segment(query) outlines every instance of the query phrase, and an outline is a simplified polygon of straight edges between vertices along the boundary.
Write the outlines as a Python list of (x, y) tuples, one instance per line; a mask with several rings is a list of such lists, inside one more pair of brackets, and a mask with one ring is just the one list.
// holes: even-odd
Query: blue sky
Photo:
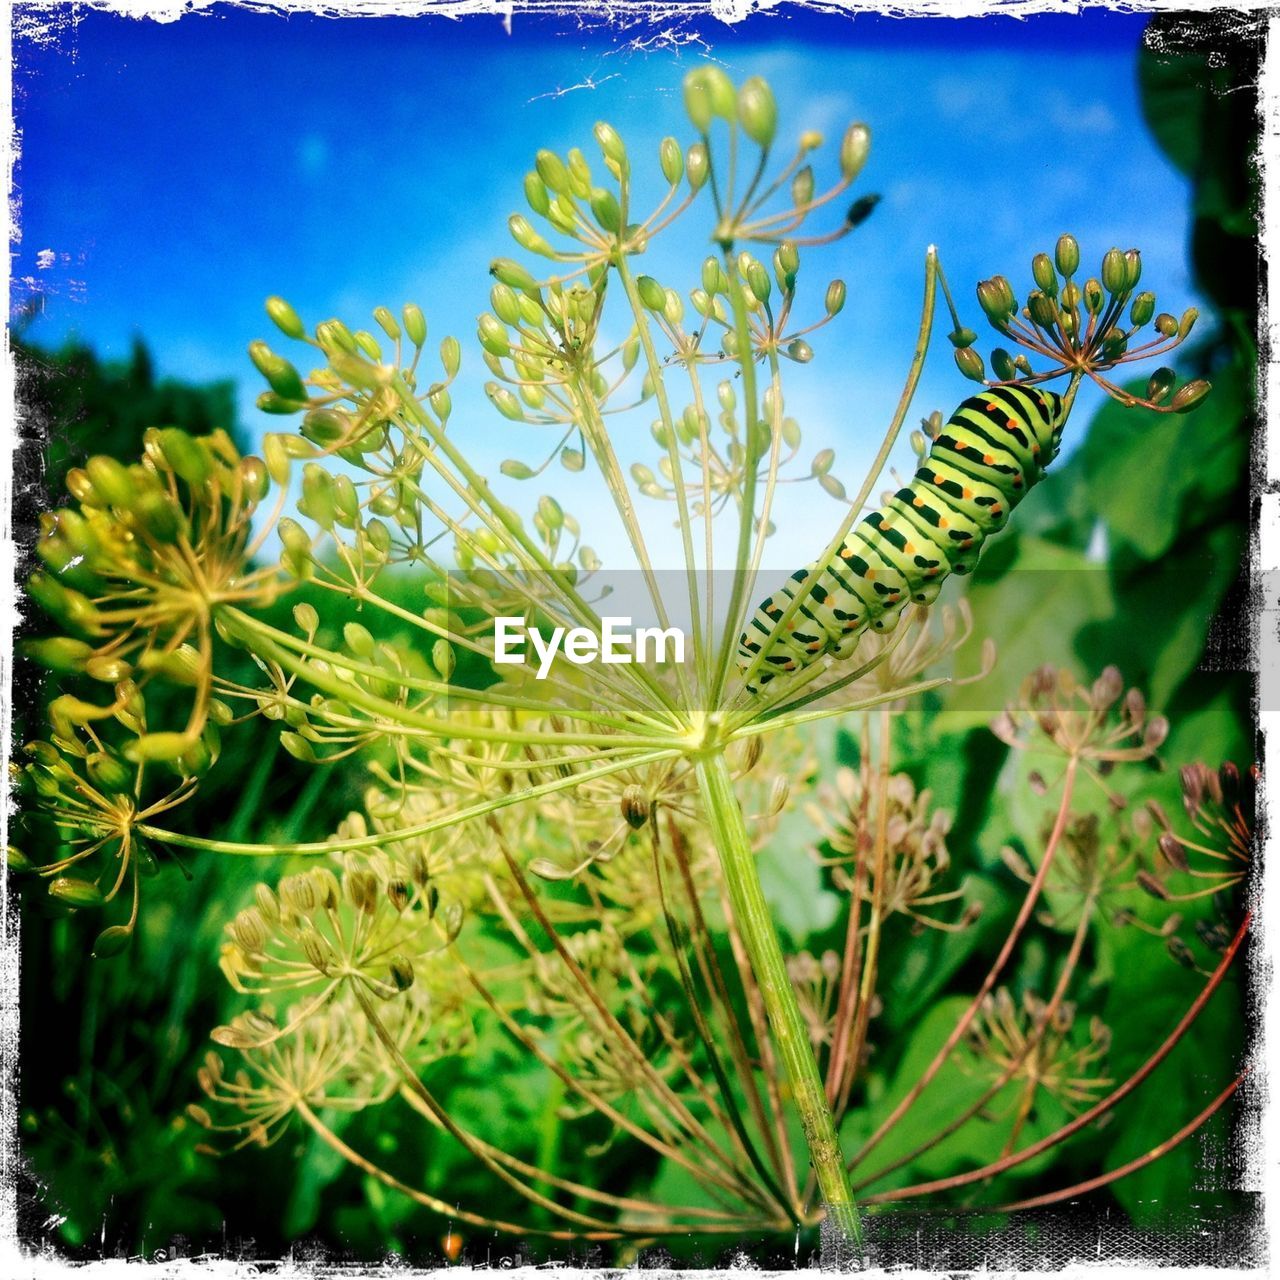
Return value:
[[(652, 158), (664, 133), (691, 140), (678, 89), (686, 71), (712, 56), (734, 77), (767, 75), (781, 104), (781, 136), (819, 127), (835, 141), (848, 121), (867, 120), (874, 133), (873, 153), (857, 189), (884, 195), (873, 217), (850, 237), (804, 262), (814, 308), (833, 274), (849, 282), (847, 311), (814, 342), (818, 357), (792, 379), (788, 398), (812, 448), (836, 447), (839, 473), (854, 483), (898, 395), (918, 318), (923, 251), (936, 242), (967, 321), (981, 329), (972, 284), (997, 270), (1024, 282), (1031, 256), (1071, 229), (1093, 261), (1111, 244), (1143, 248), (1148, 283), (1174, 311), (1194, 300), (1186, 266), (1187, 186), (1150, 143), (1139, 113), (1134, 64), (1144, 18), (1115, 14), (955, 21), (825, 17), (782, 8), (732, 28), (708, 18), (665, 31), (637, 23), (623, 29), (517, 16), (509, 35), (499, 19), (326, 19), (217, 10), (164, 25), (88, 12), (50, 41), (16, 43), (21, 238), (14, 252), (15, 303), (38, 290), (43, 307), (30, 336), (52, 344), (73, 333), (108, 357), (125, 355), (135, 333), (147, 339), (162, 373), (187, 379), (237, 378), (245, 422), (252, 432), (279, 427), (251, 407), (259, 386), (243, 351), (251, 338), (274, 335), (260, 308), (266, 294), (283, 293), (310, 322), (335, 314), (364, 327), (374, 305), (415, 299), (426, 309), (434, 338), (455, 332), (469, 349), (488, 292), (487, 261), (513, 252), (504, 220), (522, 207), (521, 180), (539, 146), (596, 152), (589, 130), (600, 117), (613, 122), (637, 157)], [(540, 443), (497, 417), (478, 393), (483, 371), (472, 359), (473, 391), (456, 394), (455, 428), (483, 460), (534, 452)], [(711, 215), (697, 206), (646, 267), (672, 285), (695, 285)], [(940, 331), (916, 408), (948, 410), (967, 393)], [(776, 552), (784, 564), (812, 541), (812, 490), (788, 489)], [(788, 502), (801, 517), (794, 545), (785, 520)]]

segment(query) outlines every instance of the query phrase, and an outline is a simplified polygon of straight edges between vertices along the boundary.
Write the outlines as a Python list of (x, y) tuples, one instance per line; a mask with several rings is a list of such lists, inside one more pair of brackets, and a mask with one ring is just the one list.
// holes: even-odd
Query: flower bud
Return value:
[(833, 280), (827, 288), (824, 300), (824, 305), (827, 316), (835, 317), (843, 308), (846, 300), (847, 292), (845, 283), (840, 280)]
[(70, 906), (78, 908), (103, 906), (106, 899), (96, 884), (78, 877), (60, 876), (50, 882), (48, 888), (49, 895)]
[(402, 317), (405, 333), (411, 343), (416, 347), (420, 347), (425, 343), (427, 334), (427, 326), (424, 314), (418, 305), (413, 303), (406, 303), (402, 309)]
[(871, 142), (871, 131), (865, 123), (856, 123), (849, 126), (842, 139), (839, 158), (842, 175), (846, 181), (853, 181), (862, 170), (868, 155)]
[(81, 674), (94, 653), (93, 648), (85, 642), (71, 637), (58, 636), (44, 639), (24, 641), (19, 648), (22, 653), (52, 672), (63, 674)]
[(1143, 326), (1150, 322), (1153, 316), (1156, 299), (1154, 293), (1145, 290), (1135, 298), (1130, 310), (1130, 320), (1133, 325), (1139, 327)]
[(643, 305), (651, 311), (660, 312), (666, 307), (666, 292), (657, 280), (650, 276), (642, 275), (636, 281), (638, 294)]
[(1080, 254), (1078, 242), (1075, 237), (1069, 234), (1064, 234), (1058, 238), (1055, 250), (1055, 259), (1057, 268), (1060, 274), (1065, 277), (1072, 277), (1079, 267)]
[(1162, 368), (1156, 370), (1147, 381), (1147, 399), (1153, 404), (1161, 404), (1165, 402), (1178, 379), (1174, 371)]
[(1178, 336), (1180, 340), (1185, 339), (1190, 333), (1198, 317), (1198, 310), (1195, 308), (1189, 308), (1183, 313), (1178, 325)]
[(1126, 270), (1126, 289), (1130, 291), (1136, 286), (1140, 279), (1142, 268), (1140, 251), (1136, 249), (1130, 249), (1123, 254)]
[(546, 149), (541, 149), (536, 153), (535, 164), (537, 175), (548, 190), (557, 194), (567, 193), (571, 186), (570, 175), (563, 161), (554, 153)]
[(413, 986), (415, 979), (414, 969), (409, 958), (402, 954), (396, 954), (391, 958), (389, 972), (391, 982), (399, 992), (404, 992)]
[(484, 387), (485, 393), (491, 402), (503, 416), (512, 421), (524, 421), (524, 411), (515, 395), (495, 382), (487, 382)]
[(620, 165), (626, 163), (627, 157), (626, 148), (620, 136), (614, 128), (606, 122), (601, 121), (596, 123), (593, 130), (594, 135), (604, 157), (614, 161)]
[(1059, 316), (1059, 311), (1053, 300), (1038, 290), (1030, 294), (1027, 301), (1031, 321), (1043, 330), (1052, 330), (1056, 327)]
[(87, 461), (85, 471), (97, 495), (108, 505), (127, 510), (135, 493), (135, 486), (125, 466), (115, 459), (104, 455), (96, 455)]
[(722, 70), (713, 66), (701, 66), (686, 75), (683, 86), (685, 108), (694, 127), (704, 134), (708, 131), (715, 116), (731, 121), (735, 118), (736, 98), (731, 80)]
[(659, 152), (660, 168), (663, 175), (668, 184), (674, 187), (680, 182), (684, 172), (684, 159), (679, 143), (675, 138), (669, 136), (664, 138), (660, 144)]
[(265, 309), (270, 319), (286, 336), (299, 340), (305, 336), (305, 328), (293, 307), (285, 299), (273, 295), (266, 300)]
[(503, 357), (510, 354), (510, 343), (506, 329), (496, 317), (488, 313), (483, 313), (478, 320), (477, 336), (483, 348), (494, 356)]
[(1017, 371), (1010, 352), (1003, 348), (995, 348), (991, 354), (991, 363), (993, 371), (999, 381), (1012, 381), (1016, 376)]
[(703, 187), (709, 175), (709, 158), (706, 145), (702, 143), (693, 143), (687, 150), (685, 161), (685, 166), (691, 191), (695, 193)]
[(1005, 327), (1009, 317), (1016, 312), (1017, 304), (1011, 286), (1005, 277), (998, 275), (977, 284), (977, 295), (979, 303), (992, 324), (999, 328)]
[(554, 251), (549, 243), (535, 231), (529, 222), (521, 215), (512, 215), (508, 220), (508, 227), (513, 238), (524, 250), (546, 257), (554, 257)]
[(1090, 315), (1095, 316), (1101, 312), (1105, 299), (1104, 288), (1096, 278), (1088, 278), (1083, 288), (1083, 302), (1086, 310)]
[(291, 363), (274, 353), (262, 341), (255, 341), (249, 344), (248, 350), (251, 360), (276, 394), (285, 400), (306, 401), (307, 395), (300, 376)]
[(769, 298), (771, 291), (771, 284), (768, 273), (759, 261), (752, 259), (747, 266), (745, 273), (746, 282), (753, 295), (762, 303)]
[(1123, 253), (1117, 248), (1112, 248), (1104, 255), (1101, 272), (1103, 286), (1112, 296), (1125, 292), (1128, 272)]
[(776, 134), (777, 120), (777, 106), (772, 90), (763, 78), (756, 76), (745, 80), (738, 93), (737, 100), (738, 117), (747, 136), (765, 151), (771, 146)]
[(805, 165), (794, 176), (791, 183), (791, 199), (794, 208), (801, 209), (808, 205), (813, 198), (815, 186), (814, 172), (811, 166)]
[(526, 200), (532, 210), (540, 216), (546, 216), (550, 208), (550, 199), (546, 186), (538, 173), (531, 171), (524, 176), (524, 191)]
[(1211, 391), (1211, 385), (1207, 380), (1197, 379), (1184, 385), (1174, 396), (1170, 404), (1173, 411), (1179, 413), (1186, 413), (1191, 411), (1201, 404)]
[(956, 364), (963, 376), (977, 382), (983, 382), (985, 378), (984, 362), (979, 354), (971, 348), (961, 348), (954, 352)]
[(786, 353), (790, 358), (798, 363), (805, 364), (811, 361), (814, 353), (811, 347), (805, 340), (797, 338), (786, 347)]
[(1043, 293), (1052, 298), (1057, 297), (1058, 287), (1058, 280), (1052, 263), (1047, 254), (1041, 253), (1033, 257), (1032, 268), (1032, 275), (1037, 286)]
[(590, 205), (597, 222), (604, 231), (615, 235), (621, 230), (622, 224), (621, 211), (616, 197), (607, 189), (593, 188), (590, 194)]

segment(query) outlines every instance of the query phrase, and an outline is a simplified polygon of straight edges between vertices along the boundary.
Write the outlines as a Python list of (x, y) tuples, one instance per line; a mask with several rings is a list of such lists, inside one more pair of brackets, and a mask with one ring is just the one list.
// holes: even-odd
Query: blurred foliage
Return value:
[[(1194, 414), (1153, 419), (1106, 404), (1075, 453), (1026, 501), (1023, 519), (991, 546), (969, 591), (979, 635), (993, 635), (1001, 652), (995, 674), (902, 716), (896, 763), (956, 816), (948, 844), (984, 914), (972, 929), (901, 939), (883, 955), (885, 1010), (876, 1023), (868, 1089), (877, 1116), (891, 1106), (952, 1024), (960, 995), (975, 989), (1021, 895), (998, 856), (1002, 845), (1037, 848), (1046, 809), (986, 724), (1031, 668), (1053, 661), (1090, 677), (1112, 662), (1172, 721), (1167, 761), (1253, 759), (1247, 565), (1249, 469), (1257, 359), (1256, 177), (1251, 166), (1260, 26), (1155, 19), (1138, 66), (1145, 108), (1155, 137), (1188, 180), (1195, 217), (1192, 256), (1198, 286), (1213, 305), (1198, 345), (1183, 351), (1185, 376), (1211, 378), (1215, 394)], [(30, 916), (22, 933), (21, 1132), (27, 1167), (24, 1234), (82, 1256), (178, 1248), (232, 1250), (249, 1239), (260, 1256), (277, 1256), (301, 1236), (366, 1259), (399, 1251), (418, 1261), (441, 1260), (443, 1225), (304, 1138), (217, 1161), (195, 1151), (199, 1136), (181, 1112), (192, 1097), (205, 1028), (228, 1022), (241, 1006), (213, 965), (222, 927), (260, 879), (295, 869), (209, 858), (166, 870), (130, 954), (111, 963), (89, 959), (93, 921)], [(148, 426), (234, 427), (233, 388), (158, 381), (141, 342), (125, 365), (102, 363), (81, 345), (47, 352), (18, 334), (12, 340), (28, 419), (57, 424), (28, 454), (23, 501), (55, 500), (66, 472), (90, 450), (131, 458)], [(493, 1028), (463, 1065), (452, 1061), (431, 1085), (467, 1125), (532, 1161), (555, 1151), (559, 1173), (621, 1192), (688, 1175), (621, 1150), (560, 1146), (557, 1096)], [(1123, 1164), (1166, 1136), (1236, 1071), (1245, 1032), (1239, 972), (1150, 1084), (1084, 1141), (1018, 1169), (1019, 1194)], [(222, 765), (187, 813), (193, 830), (237, 840), (253, 825), (269, 839), (328, 829), (353, 801), (339, 771), (301, 767), (251, 725), (226, 741)], [(1090, 944), (1080, 1010), (1128, 1027), (1128, 1043), (1156, 1044), (1203, 984), (1137, 930), (1106, 929)], [(1099, 1195), (1100, 1206), (1176, 1227), (1237, 1207), (1210, 1157), (1227, 1149), (1222, 1116), (1198, 1139)], [(519, 1213), (519, 1201), (423, 1125), (362, 1134), (359, 1114), (346, 1121), (353, 1141), (378, 1150), (386, 1168), (500, 1217)], [(761, 874), (795, 946), (839, 947), (834, 898), (801, 850), (815, 837), (808, 822), (782, 825)], [(997, 1155), (1004, 1131), (972, 1125), (893, 1175), (895, 1184), (944, 1175)], [(917, 1114), (938, 1124), (978, 1086), (951, 1067)], [(1013, 993), (1044, 987), (1047, 949), (1031, 941), (1007, 981)], [(1177, 773), (1150, 773), (1144, 790), (1177, 810)], [(472, 1260), (518, 1256), (515, 1244), (467, 1240)], [(1045, 1106), (1030, 1119), (1029, 1135), (1054, 1128), (1065, 1116)], [(690, 1240), (677, 1254), (712, 1261), (720, 1247)], [(914, 1125), (882, 1147), (881, 1160), (905, 1154)], [(857, 745), (845, 734), (826, 754), (849, 763)], [(872, 1121), (853, 1115), (848, 1141), (865, 1137)], [(1132, 910), (1149, 918), (1152, 903), (1135, 890)], [(1113, 1061), (1118, 1077), (1139, 1062)], [(36, 699), (35, 676), (18, 672)]]

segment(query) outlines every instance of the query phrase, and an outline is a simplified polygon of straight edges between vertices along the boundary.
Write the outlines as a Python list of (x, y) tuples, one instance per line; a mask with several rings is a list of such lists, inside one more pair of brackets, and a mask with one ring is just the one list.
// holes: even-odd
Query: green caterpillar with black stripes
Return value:
[[(863, 630), (892, 631), (907, 602), (932, 603), (948, 574), (972, 572), (985, 539), (1005, 526), (1010, 514), (1057, 455), (1067, 411), (1059, 395), (1034, 387), (1001, 386), (986, 390), (964, 401), (937, 435), (911, 483), (854, 526), (835, 556), (794, 572), (783, 586), (760, 605), (738, 641), (738, 665), (744, 675), (765, 654), (748, 686), (751, 693), (781, 674), (801, 669), (826, 653), (848, 657)], [(806, 582), (811, 588), (779, 633), (771, 635)]]

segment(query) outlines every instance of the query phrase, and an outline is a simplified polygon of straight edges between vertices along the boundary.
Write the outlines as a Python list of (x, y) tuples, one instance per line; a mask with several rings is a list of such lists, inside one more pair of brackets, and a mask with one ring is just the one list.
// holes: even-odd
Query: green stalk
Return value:
[(836, 1256), (823, 1262), (848, 1262), (862, 1255), (862, 1229), (859, 1213), (844, 1165), (833, 1118), (805, 1022), (794, 993), (768, 903), (764, 895), (750, 839), (723, 752), (713, 751), (696, 759), (697, 776), (709, 826), (720, 857), (735, 916), (765, 1008), (773, 1038), (786, 1071), (826, 1210), (828, 1227), (824, 1234), (824, 1255), (830, 1246)]

